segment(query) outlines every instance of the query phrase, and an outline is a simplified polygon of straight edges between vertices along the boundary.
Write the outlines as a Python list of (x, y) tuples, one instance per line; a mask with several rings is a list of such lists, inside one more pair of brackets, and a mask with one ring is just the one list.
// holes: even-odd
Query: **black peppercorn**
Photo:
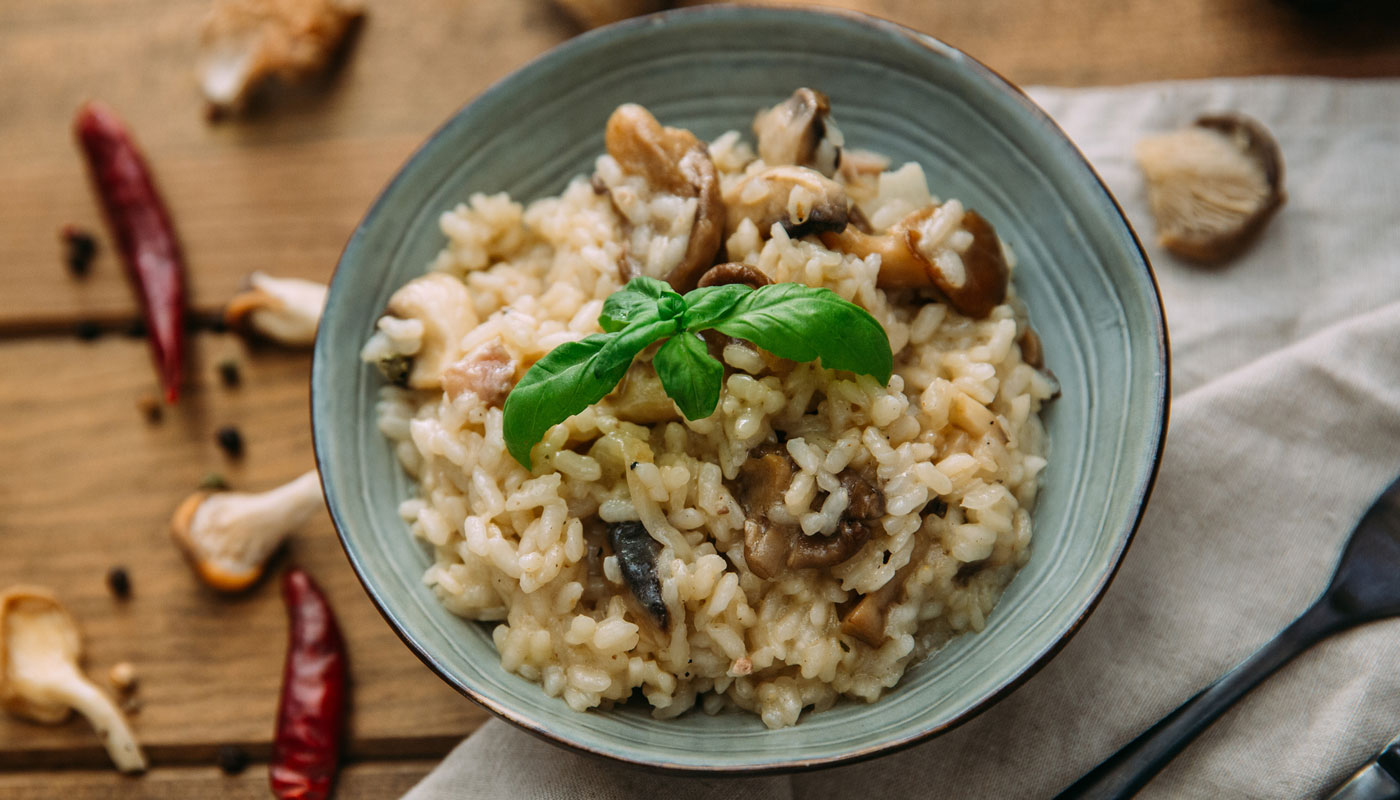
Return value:
[(119, 599), (127, 599), (131, 593), (130, 578), (125, 568), (121, 566), (115, 566), (110, 568), (106, 576), (106, 582), (109, 590), (113, 596)]
[(242, 773), (248, 766), (251, 760), (248, 754), (243, 748), (233, 745), (223, 745), (218, 748), (216, 755), (216, 762), (220, 770), (227, 775), (236, 775)]
[(240, 458), (244, 451), (244, 444), (242, 435), (238, 428), (230, 425), (220, 428), (216, 433), (216, 441), (221, 449), (231, 458)]

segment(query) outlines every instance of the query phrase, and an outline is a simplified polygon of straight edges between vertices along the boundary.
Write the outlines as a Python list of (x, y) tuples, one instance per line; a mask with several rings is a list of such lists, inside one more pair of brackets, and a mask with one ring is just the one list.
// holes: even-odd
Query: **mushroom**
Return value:
[(583, 28), (590, 29), (632, 17), (661, 10), (670, 4), (664, 0), (555, 0), (555, 4)]
[(262, 493), (197, 491), (178, 506), (171, 519), (171, 532), (201, 579), (215, 589), (226, 592), (240, 591), (253, 584), (262, 574), (269, 558), (288, 536), (324, 506), (318, 476), (314, 469), (286, 484)]
[(828, 98), (822, 93), (806, 87), (798, 89), (787, 99), (773, 107), (757, 113), (753, 125), (760, 157), (768, 166), (791, 165), (812, 167), (827, 177), (833, 176), (840, 164), (843, 141), (839, 131), (829, 120), (830, 106)]
[(316, 282), (293, 278), (275, 278), (260, 272), (253, 272), (248, 279), (248, 287), (234, 296), (224, 308), (224, 321), (231, 327), (246, 330), (283, 344), (293, 346), (309, 346), (313, 344), (327, 294), (327, 286)]
[(200, 67), (200, 85), (213, 115), (242, 110), (259, 87), (274, 78), (290, 84), (306, 80), (324, 71), (365, 12), (360, 7), (342, 5), (331, 0), (218, 0), (205, 21), (202, 36), (203, 52)]
[(1159, 244), (1183, 258), (1209, 263), (1224, 261), (1238, 254), (1254, 239), (1285, 200), (1282, 154), (1275, 140), (1262, 124), (1239, 113), (1202, 116), (1187, 128), (1139, 141), (1135, 154), (1146, 179), (1149, 201), (1156, 220)]
[(848, 504), (835, 534), (828, 536), (799, 536), (795, 538), (788, 559), (788, 566), (795, 568), (829, 566), (841, 563), (856, 555), (873, 534), (870, 525), (885, 514), (885, 503), (882, 491), (854, 470), (846, 468), (837, 477), (847, 492)]
[(756, 289), (771, 284), (771, 280), (765, 273), (753, 266), (736, 262), (725, 262), (712, 267), (702, 275), (698, 283), (699, 288), (733, 284), (743, 284), (748, 285)]
[(442, 378), (443, 387), (449, 400), (454, 400), (462, 394), (469, 391), (474, 393), (487, 405), (502, 407), (516, 380), (517, 362), (505, 348), (499, 336), (478, 347), (444, 370)]
[(997, 234), (991, 224), (975, 211), (963, 209), (955, 200), (914, 211), (882, 234), (868, 234), (851, 227), (839, 233), (822, 233), (822, 241), (829, 248), (860, 257), (879, 254), (881, 263), (877, 284), (884, 289), (933, 288), (958, 312), (980, 319), (1005, 300), (1010, 274)]
[(630, 366), (612, 396), (616, 398), (613, 404), (614, 413), (622, 420), (649, 425), (680, 419), (680, 413), (673, 400), (666, 392), (654, 368), (638, 360)]
[(754, 223), (762, 235), (767, 236), (774, 223), (780, 223), (789, 236), (796, 238), (810, 234), (843, 231), (848, 223), (848, 202), (846, 192), (841, 185), (812, 169), (795, 166), (776, 166), (745, 177), (734, 184), (724, 198), (727, 209), (726, 236), (731, 235), (741, 222), (747, 219)]
[[(608, 120), (605, 132), (606, 150), (625, 172), (644, 177), (654, 190), (697, 200), (697, 208), (683, 257), (662, 276), (680, 293), (692, 289), (703, 272), (711, 266), (721, 245), (725, 213), (717, 172), (705, 144), (687, 130), (662, 126), (648, 110), (637, 104), (624, 104), (616, 109)], [(629, 264), (623, 279), (635, 277), (641, 270)]]
[(82, 640), (75, 620), (49, 590), (30, 586), (15, 586), (0, 596), (0, 704), (12, 714), (45, 724), (61, 724), (74, 709), (87, 718), (102, 740), (113, 763), (121, 772), (143, 772), (147, 766), (146, 759), (121, 711), (81, 670)]
[(623, 521), (608, 525), (609, 542), (624, 580), (635, 598), (662, 630), (666, 629), (669, 621), (669, 612), (662, 597), (660, 582), (657, 572), (657, 559), (662, 547), (639, 521)]
[(837, 477), (848, 493), (849, 502), (834, 534), (806, 536), (795, 524), (774, 521), (774, 508), (782, 505), (796, 466), (787, 451), (781, 445), (769, 444), (757, 449), (741, 469), (739, 496), (747, 517), (744, 527), (745, 544), (744, 549), (745, 563), (758, 578), (773, 579), (786, 568), (801, 569), (839, 564), (854, 556), (871, 536), (869, 524), (883, 515), (885, 510), (883, 492), (850, 468)]
[(896, 571), (889, 581), (879, 588), (865, 595), (841, 618), (840, 632), (858, 639), (871, 647), (879, 647), (886, 637), (884, 632), (887, 606), (896, 599), (905, 585), (908, 574), (915, 566), (912, 559), (908, 564)]
[(391, 296), (386, 310), (395, 318), (417, 320), (422, 326), (420, 345), (415, 352), (400, 354), (413, 356), (407, 371), (406, 385), (412, 389), (440, 389), (444, 371), (462, 357), (461, 339), (479, 322), (469, 292), (461, 280), (442, 272), (432, 272), (409, 281)]

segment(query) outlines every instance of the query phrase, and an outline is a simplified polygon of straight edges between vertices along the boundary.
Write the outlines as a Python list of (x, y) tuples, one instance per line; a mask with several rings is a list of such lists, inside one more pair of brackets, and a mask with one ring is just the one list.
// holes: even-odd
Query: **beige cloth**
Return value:
[[(1020, 689), (964, 726), (909, 751), (859, 765), (800, 775), (739, 780), (700, 780), (652, 774), (574, 754), (494, 720), (464, 742), (407, 797), (411, 800), (450, 798), (896, 798), (1048, 798), (1255, 649), (1306, 607), (1323, 585), (1354, 521), (1400, 470), (1400, 82), (1344, 82), (1307, 79), (1247, 79), (1081, 90), (1040, 89), (1030, 92), (1077, 142), (1118, 197), (1148, 248), (1163, 292), (1173, 353), (1171, 429), (1155, 493), (1139, 533), (1103, 603), (1061, 653)], [(1336, 636), (1309, 651), (1255, 690), (1163, 771), (1139, 796), (1147, 798), (1307, 798), (1329, 791), (1400, 731), (1400, 622), (1385, 621)], [(1157, 248), (1131, 146), (1141, 135), (1186, 123), (1201, 111), (1244, 110), (1274, 130), (1285, 154), (1289, 201), (1258, 244), (1237, 262), (1216, 271), (1187, 266)]]

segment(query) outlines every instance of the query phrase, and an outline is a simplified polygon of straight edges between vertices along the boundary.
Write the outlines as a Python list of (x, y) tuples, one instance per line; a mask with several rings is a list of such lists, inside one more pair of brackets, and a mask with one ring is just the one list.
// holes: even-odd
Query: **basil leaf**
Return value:
[(598, 374), (594, 367), (598, 355), (615, 337), (611, 334), (594, 334), (582, 340), (559, 345), (534, 364), (507, 396), (503, 412), (503, 434), (509, 453), (528, 470), (531, 466), (531, 450), (552, 426), (585, 409), (611, 392), (621, 379), (630, 361), (623, 362), (620, 370)]
[(792, 283), (780, 283), (763, 287), (743, 297), (724, 318), (711, 327), (722, 333), (749, 341), (775, 355), (795, 361), (811, 361), (820, 358), (823, 368), (849, 371), (874, 376), (882, 385), (887, 384), (893, 368), (893, 357), (885, 330), (868, 312), (827, 289)]
[(712, 327), (716, 322), (728, 316), (738, 302), (755, 290), (746, 284), (729, 284), (729, 285), (706, 287), (693, 290), (685, 295), (686, 310), (684, 316), (684, 329), (688, 331), (698, 331)]
[(667, 294), (678, 296), (667, 282), (644, 276), (639, 276), (631, 280), (621, 289), (609, 296), (605, 301), (598, 322), (605, 332), (616, 332), (627, 326), (645, 311), (655, 309), (659, 300)]
[(687, 419), (694, 420), (706, 417), (713, 413), (717, 405), (722, 385), (724, 366), (709, 354), (703, 339), (693, 333), (680, 333), (667, 340), (657, 352), (652, 363), (665, 391), (675, 402)]
[(599, 377), (616, 373), (613, 383), (617, 383), (637, 354), (654, 342), (677, 332), (679, 328), (679, 319), (660, 319), (654, 307), (651, 312), (644, 314), (619, 332), (607, 335), (611, 338), (596, 355), (591, 366), (594, 375)]

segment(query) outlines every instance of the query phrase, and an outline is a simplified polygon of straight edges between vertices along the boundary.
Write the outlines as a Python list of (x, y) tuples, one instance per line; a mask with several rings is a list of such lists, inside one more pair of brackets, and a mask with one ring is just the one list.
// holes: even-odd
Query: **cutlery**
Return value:
[(1327, 800), (1400, 800), (1400, 737), (1396, 737), (1385, 746), (1381, 752), (1351, 778), (1329, 796)]
[(1375, 620), (1400, 615), (1400, 478), (1382, 492), (1358, 523), (1345, 546), (1330, 583), (1307, 610), (1251, 656), (1190, 699), (1060, 793), (1055, 800), (1086, 798), (1123, 798), (1132, 796), (1193, 740), (1246, 693), (1301, 652), (1334, 633)]

